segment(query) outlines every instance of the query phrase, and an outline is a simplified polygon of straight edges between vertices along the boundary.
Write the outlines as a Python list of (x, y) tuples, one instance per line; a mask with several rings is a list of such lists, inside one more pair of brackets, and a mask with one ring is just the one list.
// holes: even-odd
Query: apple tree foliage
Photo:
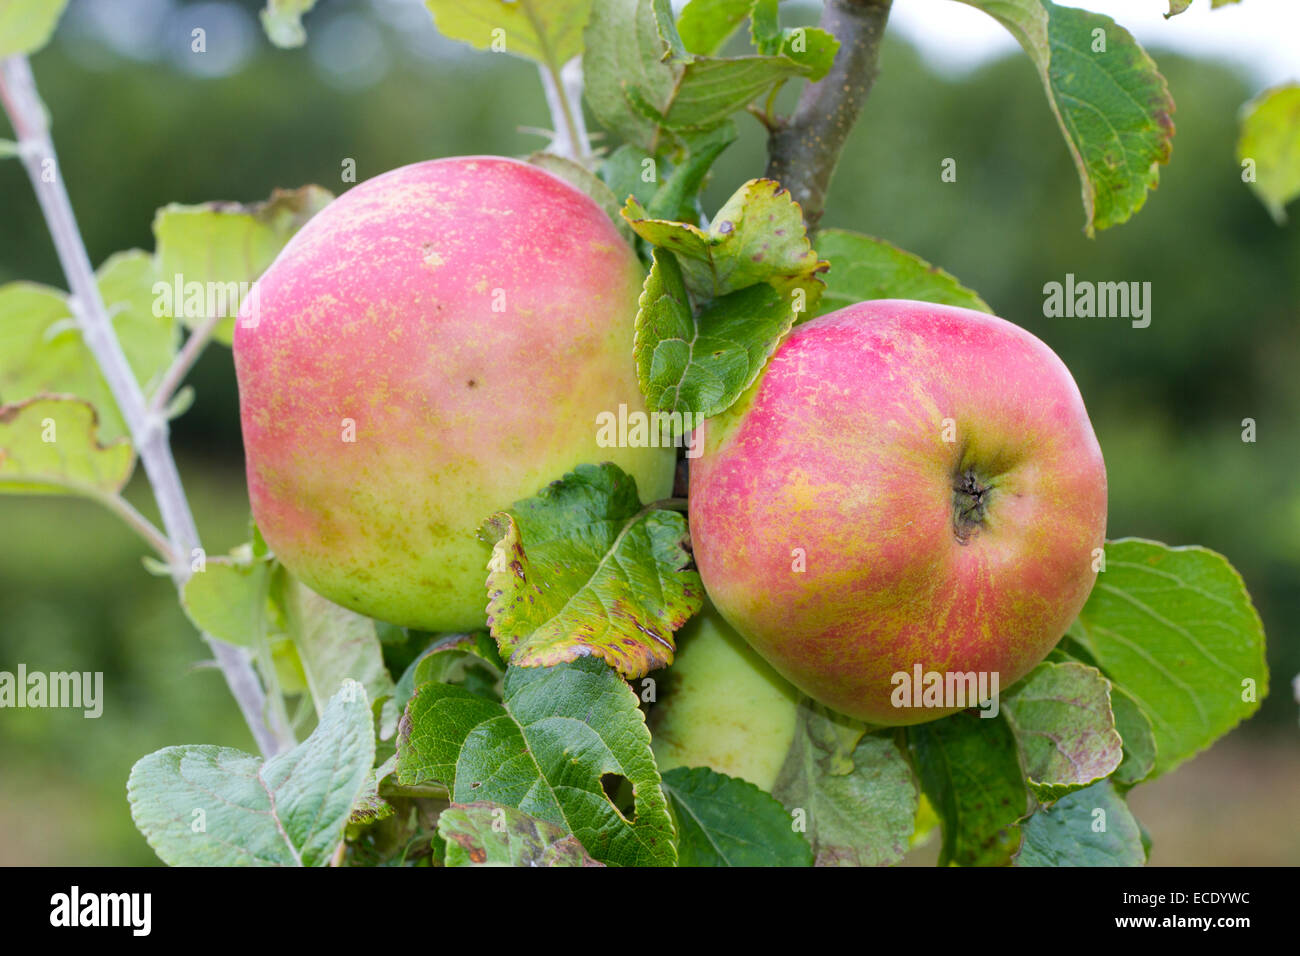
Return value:
[[(137, 762), (126, 788), (135, 824), (167, 864), (350, 865), (877, 865), (894, 863), (938, 827), (944, 865), (1141, 865), (1148, 851), (1142, 829), (1125, 805), (1125, 792), (1180, 765), (1254, 712), (1267, 684), (1262, 627), (1240, 577), (1218, 553), (1133, 539), (1111, 540), (1091, 598), (1049, 659), (1007, 691), (993, 720), (966, 712), (905, 729), (875, 730), (803, 699), (789, 753), (771, 792), (704, 767), (657, 770), (644, 713), (656, 704), (651, 672), (673, 663), (674, 634), (703, 604), (681, 502), (641, 502), (633, 480), (610, 464), (589, 463), (481, 524), (493, 553), (484, 581), (488, 633), (440, 636), (405, 630), (340, 609), (292, 578), (253, 530), (250, 544), (175, 574), (182, 555), (121, 497), (136, 460), (133, 432), (84, 330), (84, 303), (60, 290), (18, 281), (0, 288), (0, 493), (85, 496), (115, 511), (160, 552), (146, 566), (178, 579), (183, 608), (201, 632), (255, 664), (269, 721), (295, 700), (314, 730), (262, 757), (214, 746), (168, 747)], [(824, 29), (782, 27), (777, 0), (692, 0), (677, 11), (665, 0), (426, 0), (437, 28), (451, 39), (533, 60), (560, 86), (564, 65), (581, 56), (587, 108), (609, 135), (599, 151), (531, 158), (593, 196), (639, 252), (647, 268), (630, 358), (650, 409), (707, 418), (728, 408), (756, 378), (781, 339), (798, 322), (866, 298), (911, 298), (992, 311), (955, 277), (882, 239), (834, 228), (811, 234), (792, 195), (771, 178), (743, 182), (719, 210), (703, 210), (699, 197), (713, 161), (732, 144), (746, 111), (772, 127), (774, 94), (789, 82), (818, 82), (833, 65), (842, 41)], [(1140, 209), (1171, 154), (1173, 100), (1155, 64), (1129, 33), (1106, 16), (1044, 0), (960, 0), (986, 12), (1014, 34), (1035, 67), (1080, 177), (1087, 234), (1125, 222)], [(247, 205), (165, 206), (154, 219), (155, 249), (112, 255), (94, 276), (116, 342), (143, 398), (165, 423), (193, 399), (178, 379), (208, 338), (229, 344), (229, 322), (194, 322), (179, 301), (159, 316), (153, 285), (167, 275), (236, 285), (253, 281), (330, 194), (310, 186)], [(1245, 110), (1238, 153), (1274, 217), (1300, 192), (1300, 90), (1292, 85), (1265, 93)], [(49, 40), (63, 0), (0, 0), (0, 57), (23, 58)], [(262, 22), (275, 45), (301, 46), (313, 0), (269, 0)], [(0, 140), (0, 156), (22, 155), (25, 144)]]

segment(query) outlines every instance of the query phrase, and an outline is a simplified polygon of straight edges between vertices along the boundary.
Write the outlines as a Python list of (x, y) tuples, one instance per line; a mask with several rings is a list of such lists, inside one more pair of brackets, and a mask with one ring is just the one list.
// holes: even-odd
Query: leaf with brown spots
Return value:
[(548, 666), (589, 656), (600, 657), (627, 678), (636, 678), (673, 662), (673, 635), (702, 605), (703, 588), (688, 551), (686, 519), (676, 512), (640, 506), (634, 479), (612, 464), (585, 465), (485, 522), (481, 535), (493, 545), (487, 582), (489, 628), (505, 660), (520, 667)]
[(800, 206), (774, 179), (753, 179), (741, 186), (717, 213), (706, 230), (689, 223), (651, 218), (635, 198), (629, 197), (622, 214), (635, 232), (652, 245), (672, 252), (681, 263), (685, 284), (691, 295), (704, 301), (763, 282), (780, 288), (798, 280), (808, 284), (811, 296), (803, 305), (803, 311), (812, 311), (823, 284), (818, 277), (829, 265), (819, 260), (809, 241)]
[(538, 867), (566, 866), (599, 867), (605, 866), (591, 857), (573, 835), (560, 826), (530, 816), (516, 809), (484, 802), (454, 804), (438, 816), (438, 831), (446, 843), (446, 866), (494, 866), (495, 865)]

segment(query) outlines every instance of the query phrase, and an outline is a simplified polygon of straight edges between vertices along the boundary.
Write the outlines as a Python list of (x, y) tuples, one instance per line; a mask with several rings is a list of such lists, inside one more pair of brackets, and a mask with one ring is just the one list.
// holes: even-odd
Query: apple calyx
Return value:
[(955, 475), (953, 495), (954, 534), (960, 544), (966, 545), (984, 525), (993, 484), (984, 482), (976, 473), (974, 469), (969, 467)]

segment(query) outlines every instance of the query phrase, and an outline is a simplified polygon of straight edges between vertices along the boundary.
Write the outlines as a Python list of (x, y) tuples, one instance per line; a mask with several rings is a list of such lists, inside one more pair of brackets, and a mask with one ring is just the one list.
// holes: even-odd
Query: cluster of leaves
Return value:
[[(229, 202), (160, 208), (154, 220), (155, 252), (131, 250), (112, 255), (97, 271), (98, 286), (122, 350), (147, 400), (166, 403), (160, 410), (169, 418), (183, 413), (193, 399), (189, 389), (158, 395), (177, 356), (182, 328), (217, 323), (202, 334), (228, 344), (240, 303), (239, 290), (257, 279), (296, 230), (331, 198), (327, 191), (313, 185), (296, 191), (278, 191), (267, 201), (245, 206)], [(115, 504), (132, 471), (135, 458), (121, 414), (91, 350), (83, 338), (75, 301), (62, 290), (22, 280), (0, 286), (0, 493), (71, 493)], [(222, 288), (222, 302), (209, 302), (206, 289)]]

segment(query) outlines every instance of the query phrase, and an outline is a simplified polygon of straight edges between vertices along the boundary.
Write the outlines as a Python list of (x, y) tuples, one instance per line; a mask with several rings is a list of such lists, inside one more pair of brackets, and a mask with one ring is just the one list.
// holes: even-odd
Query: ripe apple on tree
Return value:
[(1077, 387), (1065, 366), (1043, 342), (1007, 321), (975, 311), (911, 301), (881, 300), (861, 303), (799, 325), (778, 348), (760, 378), (730, 409), (705, 423), (702, 455), (691, 468), (690, 523), (695, 557), (706, 589), (723, 616), (789, 681), (830, 708), (873, 724), (902, 725), (934, 720), (959, 708), (894, 707), (895, 673), (997, 672), (1005, 689), (1046, 657), (1083, 605), (1095, 580), (1094, 555), (1104, 542), (1107, 498), (1104, 462)]
[(252, 512), (267, 542), (288, 569), (324, 596), (355, 611), (393, 623), (441, 632), (485, 626), (484, 574), (490, 549), (474, 536), (481, 521), (582, 463), (610, 460), (631, 474), (647, 501), (670, 493), (674, 466), (672, 448), (598, 448), (595, 417), (623, 405), (644, 409), (630, 355), (643, 269), (598, 204), (560, 179), (530, 164), (498, 157), (462, 157), (407, 165), (356, 186), (317, 215), (296, 235), (262, 277), (237, 321), (234, 347)]

